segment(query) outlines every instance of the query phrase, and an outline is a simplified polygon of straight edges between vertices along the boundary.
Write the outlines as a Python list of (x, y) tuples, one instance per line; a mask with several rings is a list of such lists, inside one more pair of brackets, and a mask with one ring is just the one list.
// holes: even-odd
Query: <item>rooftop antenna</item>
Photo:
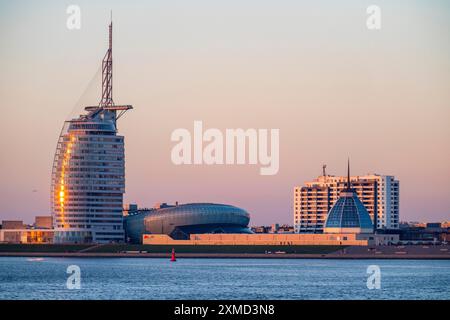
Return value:
[(347, 190), (350, 190), (351, 189), (350, 178), (350, 165), (349, 158), (348, 158), (347, 179)]
[(110, 14), (109, 35), (109, 44), (108, 49), (102, 61), (102, 97), (98, 106), (89, 106), (85, 107), (85, 110), (90, 112), (90, 117), (98, 116), (98, 114), (106, 112), (112, 115), (112, 119), (114, 122), (120, 118), (127, 110), (133, 109), (132, 105), (115, 105), (113, 100), (112, 93), (113, 88), (112, 83), (113, 79), (112, 74), (112, 32), (113, 28), (112, 17), (112, 10)]
[(325, 164), (322, 165), (323, 172), (323, 176), (326, 176), (326, 169), (327, 165)]
[(112, 44), (112, 32), (113, 28), (112, 19), (112, 10), (110, 14), (109, 35), (109, 46), (107, 51), (102, 62), (102, 98), (100, 104), (101, 107), (113, 106), (114, 104), (112, 96), (113, 83), (112, 74)]
[(112, 22), (113, 24), (112, 19), (112, 9), (110, 12), (110, 17), (109, 34), (109, 48), (111, 51), (112, 53)]

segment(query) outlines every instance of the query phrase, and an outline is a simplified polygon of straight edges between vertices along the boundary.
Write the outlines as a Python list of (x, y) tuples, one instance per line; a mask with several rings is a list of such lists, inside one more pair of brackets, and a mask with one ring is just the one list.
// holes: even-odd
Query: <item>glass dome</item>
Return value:
[(325, 233), (373, 233), (373, 224), (370, 216), (368, 212), (353, 190), (348, 190), (341, 192), (340, 197), (336, 202), (329, 212), (325, 224)]

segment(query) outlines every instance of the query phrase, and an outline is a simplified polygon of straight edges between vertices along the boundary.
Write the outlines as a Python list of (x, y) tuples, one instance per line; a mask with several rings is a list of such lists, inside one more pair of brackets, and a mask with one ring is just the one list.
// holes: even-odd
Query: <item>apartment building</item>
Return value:
[[(296, 186), (294, 189), (293, 209), (294, 207), (294, 224), (296, 233), (322, 233), (324, 224), (329, 211), (339, 197), (340, 191), (345, 188), (346, 176), (334, 176), (325, 174), (311, 181), (305, 182), (304, 186)], [(392, 230), (399, 229), (399, 181), (393, 176), (374, 174), (370, 174), (363, 176), (350, 176), (352, 187), (356, 192), (358, 197), (362, 202), (368, 211), (377, 229)]]

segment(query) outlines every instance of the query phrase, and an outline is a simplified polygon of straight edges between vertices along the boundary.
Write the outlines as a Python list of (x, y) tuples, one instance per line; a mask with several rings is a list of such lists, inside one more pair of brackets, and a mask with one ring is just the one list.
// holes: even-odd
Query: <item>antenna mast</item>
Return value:
[(112, 96), (112, 88), (113, 90), (112, 81), (113, 81), (112, 76), (112, 12), (111, 14), (111, 21), (109, 27), (109, 47), (106, 53), (102, 62), (102, 98), (100, 104), (101, 107), (113, 106), (114, 104)]
[(133, 109), (132, 105), (115, 105), (112, 96), (112, 88), (113, 90), (112, 81), (112, 29), (112, 10), (111, 12), (111, 21), (109, 27), (109, 46), (107, 51), (102, 61), (102, 97), (99, 105), (95, 106), (89, 106), (85, 107), (85, 110), (90, 112), (90, 117), (95, 116), (101, 113), (104, 115), (108, 114), (110, 119), (111, 119), (115, 122), (117, 120), (128, 110)]
[(348, 161), (347, 176), (347, 190), (350, 190), (351, 189), (350, 178), (350, 164), (349, 159), (348, 157)]

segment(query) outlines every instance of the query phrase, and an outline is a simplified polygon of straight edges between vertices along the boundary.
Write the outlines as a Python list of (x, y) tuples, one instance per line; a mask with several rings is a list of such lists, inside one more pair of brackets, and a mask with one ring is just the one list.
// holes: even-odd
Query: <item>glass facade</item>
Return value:
[(51, 205), (55, 230), (54, 243), (99, 243), (122, 242), (124, 237), (122, 210), (125, 183), (124, 137), (117, 135), (117, 120), (128, 110), (133, 108), (129, 105), (114, 105), (112, 94), (112, 21), (109, 26), (109, 47), (102, 63), (102, 97), (98, 105), (85, 107), (87, 113), (65, 123), (59, 138), (55, 154), (52, 172)]
[(334, 205), (329, 211), (325, 225), (325, 233), (327, 228), (336, 228), (343, 229), (352, 228), (359, 229), (360, 232), (373, 232), (373, 223), (367, 210), (357, 196), (355, 192), (346, 191), (341, 193), (340, 197)]
[(186, 204), (150, 210), (125, 217), (125, 225), (127, 237), (133, 242), (141, 242), (143, 234), (147, 233), (160, 234), (167, 234), (176, 239), (188, 239), (190, 234), (199, 233), (251, 233), (248, 225), (250, 218), (249, 213), (242, 209), (230, 205), (206, 203), (196, 203), (192, 204)]
[(81, 116), (77, 119), (66, 122), (59, 138), (53, 164), (51, 200), (55, 231), (54, 242), (59, 243), (84, 243), (95, 242), (100, 243), (119, 242), (124, 240), (123, 220), (122, 216), (123, 194), (125, 189), (124, 148), (124, 137), (116, 135), (115, 121), (103, 118), (101, 113), (96, 113), (91, 117)]

